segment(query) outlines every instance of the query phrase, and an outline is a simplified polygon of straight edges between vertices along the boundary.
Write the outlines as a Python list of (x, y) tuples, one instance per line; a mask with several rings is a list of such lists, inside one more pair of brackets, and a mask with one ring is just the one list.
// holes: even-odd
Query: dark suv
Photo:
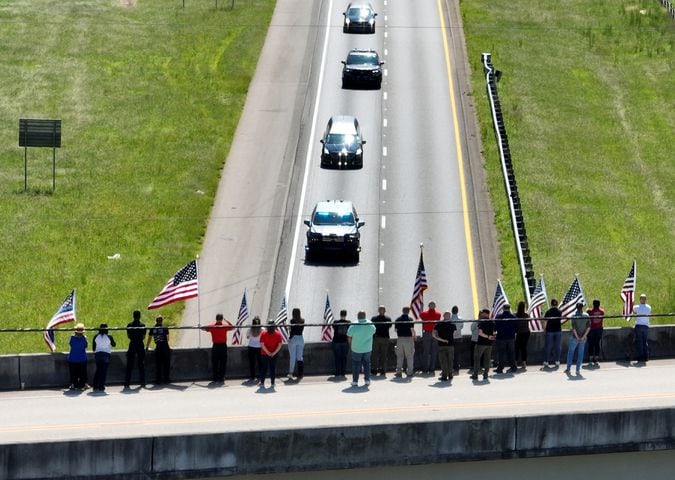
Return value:
[(343, 169), (350, 168), (359, 169), (363, 167), (363, 146), (367, 143), (362, 138), (358, 120), (352, 116), (344, 116), (340, 115), (331, 117), (328, 122), (326, 129), (320, 143), (322, 144), (321, 163), (321, 168), (334, 168)]
[(375, 50), (352, 49), (349, 53), (346, 60), (342, 62), (343, 66), (342, 75), (342, 88), (358, 84), (372, 85), (376, 88), (381, 88), (382, 80), (382, 66), (384, 62), (379, 60), (379, 56)]
[(347, 8), (343, 14), (344, 18), (343, 27), (343, 33), (351, 33), (355, 32), (364, 33), (375, 33), (375, 18), (377, 14), (370, 3), (359, 3), (356, 2), (348, 4)]
[(366, 222), (360, 221), (351, 201), (335, 200), (329, 200), (318, 202), (314, 209), (310, 220), (304, 220), (305, 225), (309, 228), (307, 232), (306, 258), (309, 262), (319, 252), (343, 252), (351, 255), (355, 262), (359, 262), (360, 242), (360, 235), (359, 230)]

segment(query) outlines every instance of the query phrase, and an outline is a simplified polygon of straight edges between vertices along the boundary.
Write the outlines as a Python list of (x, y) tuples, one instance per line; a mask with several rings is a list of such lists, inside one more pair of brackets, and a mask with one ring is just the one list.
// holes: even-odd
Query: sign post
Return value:
[(55, 154), (56, 148), (61, 148), (61, 120), (25, 119), (19, 119), (19, 146), (24, 148), (24, 192), (27, 192), (27, 147), (51, 147), (53, 151), (53, 190), (55, 190)]

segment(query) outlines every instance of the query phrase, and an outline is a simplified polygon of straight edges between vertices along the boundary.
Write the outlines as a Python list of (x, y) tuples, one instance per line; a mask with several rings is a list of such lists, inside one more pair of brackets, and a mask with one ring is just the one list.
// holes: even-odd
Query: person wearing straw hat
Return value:
[(109, 364), (111, 357), (112, 347), (116, 346), (115, 340), (108, 332), (108, 325), (101, 322), (98, 334), (93, 338), (92, 343), (96, 364), (96, 368), (93, 380), (93, 390), (100, 392), (105, 391), (105, 386)]
[(86, 351), (88, 344), (87, 338), (84, 334), (84, 323), (77, 323), (75, 330), (69, 341), (70, 349), (67, 359), (69, 365), (70, 375), (70, 389), (85, 389), (89, 388), (87, 381), (87, 356)]

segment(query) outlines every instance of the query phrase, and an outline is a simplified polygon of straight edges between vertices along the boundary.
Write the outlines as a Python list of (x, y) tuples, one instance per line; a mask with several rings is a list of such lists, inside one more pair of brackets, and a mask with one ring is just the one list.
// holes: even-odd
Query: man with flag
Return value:
[(209, 332), (212, 338), (212, 381), (218, 383), (223, 383), (225, 378), (227, 361), (227, 333), (234, 328), (229, 321), (224, 319), (223, 314), (216, 314), (216, 322), (202, 328), (202, 330)]
[(633, 312), (636, 316), (635, 323), (635, 344), (636, 348), (637, 362), (645, 364), (648, 360), (649, 356), (649, 349), (647, 341), (650, 321), (651, 307), (650, 305), (646, 303), (647, 296), (644, 293), (640, 295), (639, 304), (633, 308)]

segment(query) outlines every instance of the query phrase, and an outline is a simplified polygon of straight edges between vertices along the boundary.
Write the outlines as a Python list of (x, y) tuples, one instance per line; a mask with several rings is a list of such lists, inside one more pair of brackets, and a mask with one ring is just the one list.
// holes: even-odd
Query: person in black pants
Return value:
[(212, 338), (212, 378), (213, 382), (223, 383), (225, 377), (228, 353), (227, 348), (228, 336), (228, 332), (233, 329), (232, 323), (225, 319), (221, 313), (217, 314), (215, 322), (201, 329), (210, 333)]
[(347, 333), (350, 323), (346, 318), (347, 314), (347, 310), (341, 310), (339, 319), (333, 322), (333, 337), (331, 346), (334, 354), (335, 370), (335, 378), (344, 378), (346, 374), (347, 357), (349, 349)]
[(127, 362), (124, 388), (129, 389), (131, 377), (135, 361), (137, 360), (141, 387), (146, 387), (144, 362), (145, 358), (144, 340), (147, 330), (144, 323), (140, 321), (141, 315), (141, 311), (135, 310), (133, 313), (133, 321), (127, 325), (127, 335), (129, 339), (129, 345), (127, 353)]
[(261, 363), (260, 354), (261, 356), (261, 349), (260, 336), (262, 332), (261, 325), (261, 319), (256, 315), (252, 320), (252, 325), (247, 334), (248, 344), (247, 350), (249, 365), (249, 381), (253, 381), (257, 378)]
[(163, 325), (163, 318), (160, 314), (156, 318), (156, 325), (150, 329), (145, 350), (149, 349), (150, 343), (153, 339), (155, 343), (156, 380), (157, 385), (170, 383), (170, 365), (171, 351), (169, 341), (169, 329)]

